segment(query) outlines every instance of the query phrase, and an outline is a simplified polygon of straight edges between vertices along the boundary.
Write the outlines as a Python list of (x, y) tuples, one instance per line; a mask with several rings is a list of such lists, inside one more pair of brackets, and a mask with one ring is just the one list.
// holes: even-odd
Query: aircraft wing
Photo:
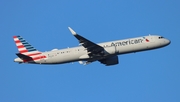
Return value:
[(89, 40), (77, 34), (74, 30), (69, 27), (68, 27), (70, 31), (78, 40), (80, 44), (81, 45), (85, 48), (87, 49), (89, 55), (92, 56), (103, 56), (103, 54), (104, 48)]

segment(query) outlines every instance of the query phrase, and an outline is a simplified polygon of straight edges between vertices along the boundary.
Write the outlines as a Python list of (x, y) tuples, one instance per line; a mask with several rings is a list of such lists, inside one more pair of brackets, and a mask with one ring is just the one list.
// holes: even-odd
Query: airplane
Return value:
[(72, 34), (79, 42), (80, 46), (69, 48), (62, 49), (58, 50), (59, 49), (54, 49), (50, 51), (45, 52), (41, 52), (28, 43), (25, 39), (20, 36), (15, 36), (13, 37), (18, 50), (20, 52), (15, 54), (19, 57), (14, 59), (14, 62), (22, 63), (37, 64), (59, 64), (75, 62), (79, 61), (80, 64), (86, 65), (91, 63), (95, 61), (98, 61), (103, 64), (107, 66), (115, 65), (119, 63), (118, 56), (119, 55), (133, 53), (143, 51), (151, 50), (164, 47), (170, 44), (172, 42), (171, 41), (161, 36), (157, 35), (151, 35), (133, 38), (128, 38), (128, 39), (112, 41), (100, 43), (97, 44), (76, 33), (72, 28), (68, 27), (68, 28)]

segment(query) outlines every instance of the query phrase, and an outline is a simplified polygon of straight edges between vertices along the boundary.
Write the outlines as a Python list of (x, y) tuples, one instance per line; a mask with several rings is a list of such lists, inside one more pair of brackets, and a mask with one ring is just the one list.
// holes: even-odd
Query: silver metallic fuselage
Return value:
[[(156, 35), (152, 35), (150, 36), (146, 36), (134, 38), (127, 39), (114, 41), (113, 41), (102, 43), (97, 44), (101, 46), (105, 49), (105, 52), (103, 53), (107, 53), (103, 56), (101, 56), (93, 57), (93, 58), (88, 56), (88, 53), (86, 49), (82, 46), (70, 48), (63, 49), (50, 51), (48, 52), (44, 52), (41, 54), (46, 56), (47, 57), (36, 61), (27, 62), (29, 63), (40, 64), (57, 64), (73, 62), (78, 61), (93, 61), (100, 60), (107, 57), (115, 55), (119, 55), (124, 54), (137, 52), (142, 51), (150, 50), (160, 48), (166, 46), (170, 44), (170, 40), (163, 38), (160, 36)], [(16, 58), (14, 61), (16, 62), (23, 63), (23, 62), (20, 58)]]

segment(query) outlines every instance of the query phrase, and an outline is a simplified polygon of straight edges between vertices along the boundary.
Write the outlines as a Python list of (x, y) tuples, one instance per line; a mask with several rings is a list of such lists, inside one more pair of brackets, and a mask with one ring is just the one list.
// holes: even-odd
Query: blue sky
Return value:
[[(179, 41), (180, 33), (180, 12), (180, 1), (176, 0), (135, 0), (110, 0), (42, 0), (1, 0), (0, 3), (0, 22), (1, 52), (0, 64), (0, 101), (3, 102), (121, 102), (180, 102), (180, 67), (179, 63), (180, 53)], [(12, 38), (13, 35), (20, 35), (36, 48), (41, 51), (48, 51), (56, 48), (60, 49), (69, 47), (78, 46), (78, 41), (71, 34), (67, 27), (70, 26), (77, 32), (83, 36), (96, 43), (106, 41), (142, 36), (150, 34), (156, 34), (161, 35), (171, 40), (171, 44), (165, 48), (132, 54), (122, 55), (119, 56), (120, 64), (113, 66), (107, 67), (97, 62), (84, 66), (76, 62), (72, 64), (52, 65), (47, 66), (45, 65), (18, 64), (13, 62), (13, 59), (16, 58), (17, 49)]]

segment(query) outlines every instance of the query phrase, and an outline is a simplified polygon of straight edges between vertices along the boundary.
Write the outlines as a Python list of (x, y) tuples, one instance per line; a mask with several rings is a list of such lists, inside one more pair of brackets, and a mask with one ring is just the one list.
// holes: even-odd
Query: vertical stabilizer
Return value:
[(14, 40), (19, 52), (22, 53), (30, 52), (37, 51), (37, 49), (36, 49), (32, 46), (24, 39), (20, 36), (14, 36), (14, 38), (13, 36)]
[(15, 36), (13, 37), (16, 45), (18, 49), (19, 53), (29, 56), (41, 54), (41, 52), (40, 52), (26, 41), (25, 39), (20, 36)]
[(47, 57), (44, 55), (43, 56), (41, 52), (40, 52), (26, 41), (25, 39), (20, 36), (15, 36), (13, 37), (16, 45), (18, 49), (19, 53), (16, 54), (19, 58), (23, 60), (23, 62), (35, 61), (36, 59), (36, 61)]

